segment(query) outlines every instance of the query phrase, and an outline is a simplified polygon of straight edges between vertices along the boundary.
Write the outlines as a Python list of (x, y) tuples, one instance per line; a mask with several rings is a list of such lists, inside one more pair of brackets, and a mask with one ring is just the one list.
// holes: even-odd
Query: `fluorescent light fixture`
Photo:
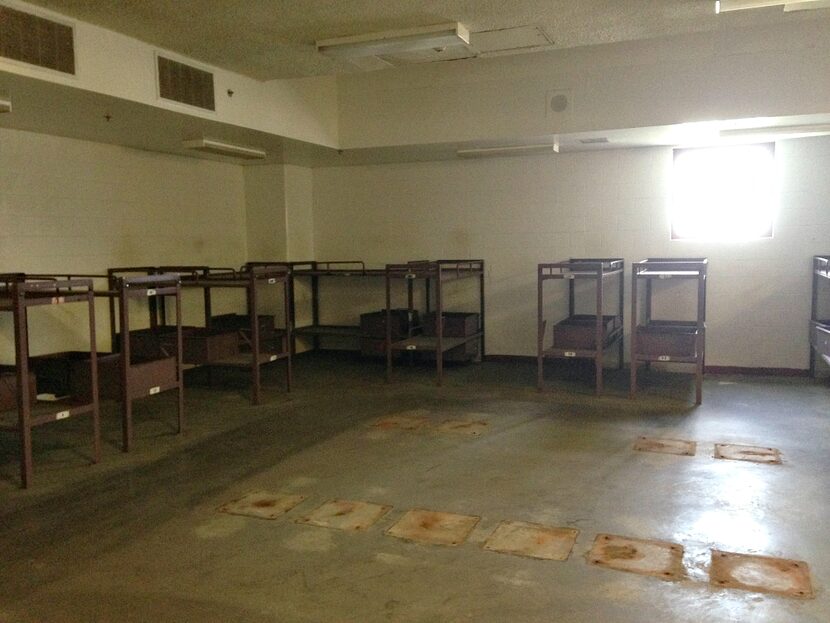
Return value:
[(461, 158), (479, 158), (505, 156), (515, 156), (541, 154), (551, 154), (559, 152), (559, 143), (549, 143), (547, 144), (538, 144), (511, 146), (504, 146), (484, 148), (474, 148), (457, 150), (456, 155)]
[(183, 148), (219, 155), (252, 160), (259, 160), (267, 158), (267, 152), (262, 149), (234, 144), (210, 138), (200, 138), (196, 139), (183, 141)]
[(468, 45), (470, 40), (469, 30), (463, 25), (456, 22), (452, 23), (354, 36), (316, 41), (316, 47), (319, 52), (338, 59), (348, 59), (372, 56), (379, 56), (431, 49), (440, 49), (452, 46)]
[(789, 1), (779, 0), (719, 0), (715, 2), (715, 12), (718, 13), (745, 10), (764, 8), (769, 7), (782, 6), (785, 12), (830, 8), (830, 0), (793, 0)]
[(12, 103), (10, 99), (5, 97), (0, 97), (0, 113), (8, 113), (12, 111)]
[(748, 139), (757, 139), (765, 137), (776, 138), (782, 138), (787, 137), (792, 138), (830, 135), (830, 124), (809, 124), (807, 125), (777, 126), (771, 126), (754, 128), (732, 129), (721, 130), (719, 134), (721, 138)]

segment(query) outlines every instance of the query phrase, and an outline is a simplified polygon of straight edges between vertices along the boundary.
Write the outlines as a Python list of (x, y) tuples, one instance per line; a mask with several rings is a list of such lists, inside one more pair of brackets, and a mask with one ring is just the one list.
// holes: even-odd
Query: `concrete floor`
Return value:
[[(280, 390), (281, 369), (268, 373), (265, 405), (248, 406), (244, 377), (231, 390), (195, 385), (187, 393), (189, 432), (173, 436), (173, 400), (166, 395), (147, 400), (137, 409), (137, 450), (127, 457), (118, 451), (119, 427), (114, 404), (105, 409), (105, 455), (100, 466), (88, 466), (85, 421), (60, 422), (36, 431), (35, 485), (29, 492), (18, 489), (15, 436), (0, 437), (0, 621), (101, 622), (429, 621), (690, 622), (817, 622), (830, 620), (830, 550), (825, 522), (830, 506), (830, 392), (825, 384), (804, 380), (714, 377), (707, 378), (702, 408), (691, 408), (692, 381), (686, 376), (651, 373), (637, 402), (625, 399), (626, 373), (611, 373), (609, 396), (598, 399), (573, 374), (551, 373), (551, 391), (540, 395), (532, 387), (535, 369), (531, 365), (495, 363), (449, 369), (446, 387), (435, 388), (429, 370), (400, 369), (397, 384), (383, 384), (382, 367), (333, 356), (309, 355), (297, 361), (297, 390), (288, 398)], [(817, 598), (807, 601), (708, 586), (708, 549), (713, 548), (806, 560), (810, 564)], [(686, 548), (687, 579), (673, 582), (594, 567), (584, 560), (597, 532), (677, 542)], [(535, 560), (482, 550), (482, 541), (504, 518), (579, 529), (576, 545), (567, 562)], [(482, 517), (467, 543), (456, 547), (418, 545), (386, 536), (384, 531), (413, 507)], [(391, 505), (394, 509), (369, 530), (352, 534), (293, 522), (332, 497)], [(487, 432), (477, 437), (421, 431), (379, 430), (368, 425), (378, 417), (414, 408), (427, 409), (433, 422), (473, 414), (488, 422)], [(257, 489), (304, 494), (309, 498), (282, 518), (268, 521), (217, 513), (219, 505)], [(715, 441), (780, 447), (785, 464), (774, 466), (712, 459)], [(639, 435), (697, 440), (696, 457), (634, 452), (631, 446)]]

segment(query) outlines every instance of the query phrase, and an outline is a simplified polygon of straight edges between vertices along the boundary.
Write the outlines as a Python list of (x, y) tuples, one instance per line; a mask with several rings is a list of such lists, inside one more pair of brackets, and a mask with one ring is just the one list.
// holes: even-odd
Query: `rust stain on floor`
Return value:
[(347, 531), (361, 531), (369, 528), (391, 510), (392, 506), (379, 505), (361, 501), (331, 500), (323, 504), (305, 517), (298, 519), (296, 523), (301, 523)]
[(449, 546), (456, 546), (464, 542), (480, 520), (479, 517), (416, 509), (408, 511), (402, 518), (387, 531), (388, 535), (398, 538), (420, 543)]
[(370, 426), (383, 430), (418, 430), (429, 424), (429, 418), (427, 417), (428, 411), (424, 409), (417, 409), (399, 413), (382, 418), (373, 422)]
[(579, 531), (571, 528), (559, 528), (530, 523), (514, 521), (503, 521), (487, 539), (483, 545), (484, 549), (504, 553), (541, 559), (563, 561), (567, 560), (574, 545)]
[(224, 513), (254, 517), (264, 519), (274, 519), (286, 513), (306, 499), (305, 495), (287, 495), (277, 494), (261, 491), (252, 492), (237, 500), (222, 505), (218, 510)]
[(634, 450), (639, 451), (671, 454), (685, 456), (694, 456), (696, 452), (696, 442), (683, 440), (654, 438), (639, 437), (634, 446)]
[(685, 574), (682, 562), (684, 550), (680, 545), (664, 541), (636, 539), (600, 533), (596, 538), (588, 557), (589, 564), (617, 570), (656, 577), (667, 580), (678, 580), (684, 578)]
[(715, 459), (722, 459), (744, 461), (768, 464), (782, 464), (780, 451), (774, 448), (768, 447), (763, 447), (749, 446), (734, 444), (715, 444)]
[(436, 430), (440, 433), (468, 435), (473, 436), (477, 436), (487, 431), (489, 425), (487, 421), (472, 419), (461, 419), (457, 420), (446, 420), (439, 425)]
[(805, 562), (801, 561), (712, 550), (711, 555), (710, 584), (715, 587), (739, 589), (748, 591), (777, 594), (797, 598), (814, 598), (814, 594), (809, 567)]

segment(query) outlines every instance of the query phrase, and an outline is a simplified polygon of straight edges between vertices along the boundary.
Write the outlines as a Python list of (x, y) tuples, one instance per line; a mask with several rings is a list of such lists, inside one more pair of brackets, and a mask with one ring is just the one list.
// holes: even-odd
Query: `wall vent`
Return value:
[(160, 56), (157, 56), (159, 94), (161, 98), (208, 110), (215, 111), (214, 78), (212, 73)]
[(0, 5), (0, 56), (13, 60), (69, 74), (75, 75), (74, 33), (71, 26), (53, 21), (31, 14)]

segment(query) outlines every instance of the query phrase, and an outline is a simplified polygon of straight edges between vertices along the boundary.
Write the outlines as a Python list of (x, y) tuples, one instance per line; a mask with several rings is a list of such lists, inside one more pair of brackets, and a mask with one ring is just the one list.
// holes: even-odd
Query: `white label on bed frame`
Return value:
[(55, 418), (56, 420), (60, 420), (68, 418), (70, 416), (70, 412), (69, 410), (65, 410), (59, 412), (55, 414)]
[(63, 304), (65, 301), (65, 297), (60, 296), (62, 297), (53, 297), (51, 300), (51, 304)]
[(564, 276), (566, 277), (564, 278), (568, 279), (572, 279), (571, 280), (575, 279), (575, 275), (571, 274), (568, 274)]
[(157, 292), (156, 289), (147, 289), (146, 294), (148, 297), (153, 296), (155, 296)]
[(161, 388), (159, 387), (161, 386), (154, 386), (156, 387), (151, 387), (149, 390), (149, 395), (154, 395), (160, 393)]
[(669, 279), (673, 276), (666, 274), (661, 274), (660, 276), (659, 274), (659, 279)]
[(413, 350), (417, 350), (417, 346), (415, 345), (407, 345), (406, 348), (406, 350), (413, 351)]
[(576, 357), (576, 352), (571, 351), (567, 351), (563, 353), (565, 357)]
[(269, 278), (268, 280), (268, 284), (275, 284), (276, 282), (276, 278)]
[(672, 360), (671, 359), (671, 357), (666, 355), (661, 355), (663, 356), (658, 356), (658, 361), (663, 361), (663, 362)]
[(277, 361), (278, 357), (277, 355), (271, 355), (269, 358), (269, 362)]
[(412, 273), (408, 273), (405, 277), (407, 279), (412, 280), (416, 278), (416, 275)]

